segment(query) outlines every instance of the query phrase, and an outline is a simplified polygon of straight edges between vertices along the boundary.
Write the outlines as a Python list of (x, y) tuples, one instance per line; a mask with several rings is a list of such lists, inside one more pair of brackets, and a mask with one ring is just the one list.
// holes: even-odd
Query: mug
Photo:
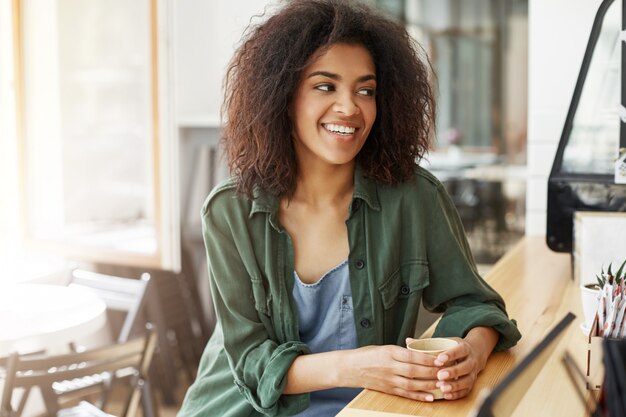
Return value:
[[(458, 345), (458, 341), (447, 338), (427, 338), (425, 339), (417, 339), (408, 344), (407, 347), (410, 350), (427, 354), (436, 357), (441, 353)], [(443, 394), (439, 388), (432, 390), (423, 390), (432, 394), (435, 400), (443, 398)]]

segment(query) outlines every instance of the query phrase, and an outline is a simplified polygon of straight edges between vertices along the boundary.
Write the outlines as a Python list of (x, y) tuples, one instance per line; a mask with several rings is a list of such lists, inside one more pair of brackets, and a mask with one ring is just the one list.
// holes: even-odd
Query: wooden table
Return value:
[(0, 356), (5, 356), (14, 351), (25, 353), (41, 350), (54, 350), (80, 338), (98, 332), (106, 323), (106, 306), (104, 302), (88, 290), (57, 285), (25, 284), (0, 285)]
[[(585, 411), (575, 391), (560, 360), (565, 349), (569, 350), (581, 369), (586, 371), (587, 339), (579, 327), (583, 320), (578, 286), (571, 280), (571, 257), (567, 254), (558, 254), (549, 250), (542, 237), (526, 237), (495, 265), (485, 278), (504, 298), (510, 317), (516, 319), (522, 335), (520, 342), (509, 351), (492, 354), (484, 371), (479, 375), (475, 387), (468, 397), (454, 401), (443, 400), (430, 403), (415, 401), (366, 389), (354, 399), (337, 417), (359, 416), (366, 417), (395, 415), (390, 413), (413, 416), (468, 416), (478, 404), (481, 390), (491, 388), (506, 375), (516, 363), (527, 354), (569, 310), (577, 315), (577, 319), (567, 330), (553, 355), (528, 391), (516, 410), (514, 416), (585, 416)], [(428, 337), (434, 329), (434, 324), (422, 337)]]

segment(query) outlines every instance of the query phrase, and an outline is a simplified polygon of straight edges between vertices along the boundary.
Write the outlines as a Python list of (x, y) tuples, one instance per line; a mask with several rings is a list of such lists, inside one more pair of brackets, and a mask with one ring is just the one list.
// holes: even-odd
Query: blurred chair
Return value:
[[(181, 384), (183, 377), (190, 384), (195, 378), (200, 358), (211, 333), (211, 326), (204, 314), (198, 288), (195, 264), (189, 246), (182, 242), (182, 269), (180, 273), (153, 269), (149, 270), (151, 278), (149, 295), (145, 307), (147, 319), (158, 328), (158, 340), (150, 375), (155, 394), (163, 404), (175, 406), (180, 403), (179, 395), (186, 384)], [(112, 264), (97, 264), (97, 272), (114, 275), (137, 274), (137, 268)]]
[(501, 181), (478, 180), (476, 183), (476, 192), (481, 204), (481, 217), (492, 220), (494, 223), (494, 230), (499, 233), (506, 231), (506, 199), (503, 190), (503, 186)]
[(479, 197), (477, 194), (477, 184), (475, 179), (449, 179), (444, 181), (444, 185), (456, 208), (464, 228), (466, 232), (472, 232), (481, 218)]
[[(86, 288), (96, 293), (107, 305), (107, 311), (110, 320), (115, 312), (123, 315), (120, 331), (116, 338), (118, 343), (124, 343), (144, 329), (146, 324), (145, 308), (151, 291), (151, 276), (147, 273), (143, 273), (140, 279), (127, 278), (88, 271), (80, 269), (72, 269), (69, 286)], [(53, 393), (60, 397), (70, 397), (78, 394), (87, 395), (96, 390), (101, 392), (100, 406), (105, 407), (111, 391), (113, 380), (122, 378), (131, 374), (120, 371), (115, 375), (104, 373), (90, 376), (81, 380), (77, 379), (71, 382), (56, 382), (53, 387)], [(143, 411), (144, 417), (154, 417), (157, 413), (151, 395), (143, 397)], [(72, 346), (73, 350), (82, 350), (81, 347)]]
[(142, 397), (151, 396), (147, 374), (152, 358), (156, 342), (156, 333), (150, 329), (145, 336), (123, 343), (118, 343), (101, 348), (82, 352), (53, 356), (20, 355), (15, 353), (8, 357), (0, 359), (0, 368), (4, 369), (4, 385), (0, 402), (0, 417), (18, 417), (21, 410), (12, 408), (12, 400), (14, 391), (21, 389), (27, 392), (36, 386), (40, 389), (47, 406), (47, 416), (66, 417), (74, 416), (79, 417), (87, 416), (98, 417), (107, 416), (102, 407), (82, 401), (76, 406), (63, 409), (57, 400), (52, 388), (55, 383), (68, 383), (104, 373), (115, 375), (119, 370), (134, 369), (133, 375), (130, 379), (130, 387), (121, 417), (132, 417), (136, 415)]
[(179, 274), (174, 274), (163, 271), (154, 271), (153, 276), (155, 297), (148, 302), (148, 316), (160, 331), (159, 340), (154, 362), (159, 365), (154, 367), (152, 376), (165, 404), (174, 405), (178, 401), (174, 394), (179, 385), (179, 371), (183, 371), (189, 385), (194, 380), (201, 355), (208, 340), (209, 334), (206, 321), (202, 315), (201, 308), (196, 304), (197, 290), (191, 277), (183, 272)]
[(145, 322), (145, 315), (143, 315), (143, 310), (148, 298), (151, 278), (149, 273), (142, 273), (140, 280), (109, 275), (78, 269), (72, 269), (69, 286), (73, 286), (86, 288), (94, 292), (106, 303), (108, 312), (122, 312), (125, 316), (117, 340), (119, 342), (126, 342), (137, 328), (143, 329)]
[(471, 245), (473, 253), (477, 261), (481, 263), (493, 263), (502, 255), (507, 246), (505, 245), (508, 234), (506, 222), (506, 200), (503, 190), (502, 181), (497, 181), (469, 178), (452, 178), (444, 181), (443, 185), (450, 196), (456, 208)]
[(506, 200), (501, 181), (481, 180), (476, 180), (476, 191), (480, 204), (480, 213), (482, 238), (478, 240), (481, 242), (482, 250), (487, 257), (493, 262), (503, 255), (506, 246), (505, 241), (507, 236), (506, 215)]

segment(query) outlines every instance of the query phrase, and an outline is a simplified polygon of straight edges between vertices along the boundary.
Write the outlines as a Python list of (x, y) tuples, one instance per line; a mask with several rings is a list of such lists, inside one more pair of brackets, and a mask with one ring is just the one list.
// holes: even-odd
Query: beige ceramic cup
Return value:
[[(425, 339), (417, 339), (408, 344), (407, 347), (410, 350), (427, 354), (436, 357), (441, 353), (458, 345), (458, 341), (447, 338), (427, 338)], [(432, 394), (435, 400), (443, 398), (443, 394), (439, 388), (432, 390), (424, 390)]]

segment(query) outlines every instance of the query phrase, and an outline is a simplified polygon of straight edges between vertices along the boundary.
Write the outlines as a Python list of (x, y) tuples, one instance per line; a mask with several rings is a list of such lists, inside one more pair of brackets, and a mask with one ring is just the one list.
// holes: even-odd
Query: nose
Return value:
[(335, 104), (334, 102), (333, 110), (337, 112), (341, 113), (347, 116), (351, 116), (359, 113), (360, 109), (356, 103), (355, 104), (354, 98), (351, 92), (342, 92), (344, 93), (337, 94)]

